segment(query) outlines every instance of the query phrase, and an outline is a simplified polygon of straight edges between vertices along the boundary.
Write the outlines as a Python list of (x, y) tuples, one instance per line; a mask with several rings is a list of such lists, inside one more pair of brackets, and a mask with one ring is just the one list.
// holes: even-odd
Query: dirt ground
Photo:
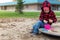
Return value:
[[(32, 19), (28, 18), (30, 19), (24, 18), (14, 18), (10, 19), (12, 18), (8, 19), (7, 18), (5, 19), (0, 19), (0, 40), (60, 40), (60, 39), (46, 36), (42, 34), (38, 35), (36, 35), (36, 36), (31, 34), (30, 32), (32, 29), (32, 27), (34, 24), (35, 23), (39, 20)], [(59, 26), (60, 23), (55, 23), (57, 24), (53, 24), (53, 26)]]

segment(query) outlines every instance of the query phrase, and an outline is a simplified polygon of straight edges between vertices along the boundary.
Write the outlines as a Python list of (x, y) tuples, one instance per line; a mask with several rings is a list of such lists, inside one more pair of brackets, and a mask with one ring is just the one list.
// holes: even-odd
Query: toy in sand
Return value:
[(58, 32), (55, 30), (53, 30), (55, 29), (50, 26), (52, 25), (46, 24), (45, 23), (44, 28), (50, 32)]
[(51, 25), (47, 24), (45, 24), (44, 27), (46, 30), (50, 30), (51, 29)]

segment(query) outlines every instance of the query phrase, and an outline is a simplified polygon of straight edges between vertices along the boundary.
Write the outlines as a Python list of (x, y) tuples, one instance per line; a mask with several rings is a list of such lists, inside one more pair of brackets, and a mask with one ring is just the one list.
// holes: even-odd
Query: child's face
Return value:
[(49, 8), (48, 7), (44, 7), (43, 9), (45, 13), (49, 13)]

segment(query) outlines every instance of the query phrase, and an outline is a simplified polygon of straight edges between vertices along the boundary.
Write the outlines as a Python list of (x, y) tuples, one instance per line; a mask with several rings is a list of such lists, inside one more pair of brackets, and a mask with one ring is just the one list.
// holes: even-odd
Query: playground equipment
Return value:
[(55, 28), (56, 31), (55, 32), (50, 30), (46, 30), (45, 28), (40, 28), (40, 32), (47, 35), (53, 36), (60, 37), (60, 33), (59, 28)]

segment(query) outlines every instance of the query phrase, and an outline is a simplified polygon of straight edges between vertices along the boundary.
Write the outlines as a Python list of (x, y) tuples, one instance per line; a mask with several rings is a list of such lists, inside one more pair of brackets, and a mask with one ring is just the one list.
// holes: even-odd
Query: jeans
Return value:
[(33, 28), (32, 32), (36, 34), (37, 33), (39, 33), (39, 28), (44, 28), (44, 23), (43, 22), (39, 20), (34, 26), (33, 24)]

